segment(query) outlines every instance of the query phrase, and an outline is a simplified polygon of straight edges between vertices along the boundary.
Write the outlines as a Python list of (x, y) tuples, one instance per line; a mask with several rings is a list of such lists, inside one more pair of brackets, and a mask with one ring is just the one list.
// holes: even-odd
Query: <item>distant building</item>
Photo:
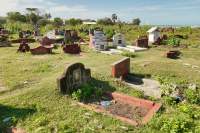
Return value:
[(153, 27), (147, 31), (149, 33), (148, 40), (149, 38), (149, 43), (154, 43), (158, 40), (160, 36), (160, 32), (158, 28), (159, 27)]
[(94, 22), (88, 22), (86, 21), (82, 23), (85, 25), (96, 25), (98, 23)]

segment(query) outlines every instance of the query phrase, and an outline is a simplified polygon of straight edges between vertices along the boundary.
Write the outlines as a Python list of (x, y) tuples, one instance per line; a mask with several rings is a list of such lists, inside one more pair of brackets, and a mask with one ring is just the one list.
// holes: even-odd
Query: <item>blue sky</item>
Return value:
[(134, 18), (138, 17), (142, 20), (143, 24), (166, 24), (173, 25), (171, 24), (186, 25), (200, 25), (200, 0), (2, 0), (0, 6), (0, 15), (5, 17), (6, 12), (11, 11), (20, 11), (24, 12), (25, 7), (36, 7), (42, 9), (43, 11), (50, 12), (53, 17), (72, 18), (70, 17), (81, 18), (85, 19), (90, 18), (95, 19), (105, 17), (110, 17), (112, 13), (116, 13), (121, 21), (130, 21)]

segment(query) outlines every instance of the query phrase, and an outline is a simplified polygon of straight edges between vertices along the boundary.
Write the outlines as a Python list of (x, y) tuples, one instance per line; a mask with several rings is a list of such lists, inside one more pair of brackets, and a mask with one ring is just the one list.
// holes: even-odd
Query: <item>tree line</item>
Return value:
[[(7, 13), (7, 17), (0, 17), (0, 24), (2, 24), (8, 22), (16, 22), (29, 23), (33, 25), (44, 26), (48, 24), (52, 24), (56, 27), (62, 26), (65, 25), (73, 25), (71, 26), (79, 25), (83, 23), (83, 21), (97, 22), (97, 24), (104, 25), (112, 25), (125, 23), (126, 25), (126, 22), (121, 22), (118, 18), (117, 14), (112, 14), (112, 16), (99, 19), (97, 21), (89, 19), (85, 20), (80, 19), (72, 18), (66, 20), (62, 20), (64, 19), (58, 17), (51, 19), (52, 17), (50, 13), (46, 13), (42, 12), (37, 8), (26, 8), (26, 12), (27, 13), (23, 14), (19, 12), (9, 12)], [(136, 25), (140, 25), (141, 21), (139, 18), (134, 18), (131, 24)]]

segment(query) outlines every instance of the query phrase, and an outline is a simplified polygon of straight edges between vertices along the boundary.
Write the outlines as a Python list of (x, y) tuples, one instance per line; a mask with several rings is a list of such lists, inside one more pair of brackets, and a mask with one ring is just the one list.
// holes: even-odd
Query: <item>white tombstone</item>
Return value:
[(93, 34), (92, 40), (93, 48), (94, 48), (99, 51), (102, 51), (107, 50), (108, 46), (107, 39), (103, 32), (101, 31), (94, 31), (94, 36)]
[(119, 33), (113, 36), (113, 46), (117, 47), (118, 46), (124, 47), (125, 45), (125, 39), (124, 35), (123, 35), (120, 33)]
[(149, 33), (148, 40), (149, 38), (149, 43), (155, 43), (158, 39), (160, 37), (160, 33), (158, 27), (153, 27), (147, 31)]

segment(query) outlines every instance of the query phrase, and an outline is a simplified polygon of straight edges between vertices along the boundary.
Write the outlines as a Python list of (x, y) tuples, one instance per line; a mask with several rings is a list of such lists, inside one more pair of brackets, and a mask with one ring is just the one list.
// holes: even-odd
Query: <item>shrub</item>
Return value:
[(154, 119), (150, 122), (150, 126), (155, 129), (161, 131), (159, 132), (175, 133), (192, 132), (190, 131), (194, 130), (194, 125), (192, 120), (188, 117), (181, 113), (177, 114), (177, 113), (170, 116), (163, 116), (157, 117), (159, 116), (152, 118)]
[(161, 128), (161, 131), (165, 131), (171, 133), (178, 133), (192, 131), (190, 130), (192, 123), (193, 122), (189, 119), (182, 117), (177, 117), (179, 118), (174, 117), (174, 118), (167, 119), (163, 121), (163, 124)]
[(106, 37), (110, 39), (114, 36), (115, 32), (113, 29), (107, 28), (109, 29), (105, 29), (105, 31)]
[(131, 52), (126, 52), (128, 51), (124, 52), (123, 51), (122, 55), (128, 57), (132, 58), (136, 57), (136, 54)]
[(196, 120), (200, 119), (200, 110), (189, 104), (182, 104), (178, 105), (178, 111), (179, 111), (186, 114), (186, 115), (190, 115), (188, 116), (193, 119), (198, 119)]
[(170, 37), (167, 41), (167, 45), (169, 45), (175, 47), (179, 46), (180, 44), (180, 39), (173, 37), (171, 39)]
[(176, 103), (175, 99), (169, 96), (164, 96), (163, 99), (165, 105), (174, 105)]
[(200, 100), (200, 94), (198, 90), (196, 89), (186, 89), (184, 93), (184, 95), (186, 99), (189, 103), (195, 104), (199, 104)]

